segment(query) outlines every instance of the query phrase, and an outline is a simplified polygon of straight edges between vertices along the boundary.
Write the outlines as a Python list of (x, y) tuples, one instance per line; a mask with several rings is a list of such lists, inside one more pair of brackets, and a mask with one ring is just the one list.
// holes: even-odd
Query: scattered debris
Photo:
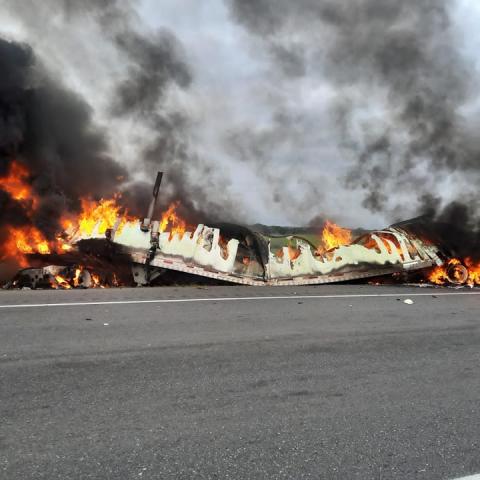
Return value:
[(408, 304), (406, 305), (410, 305), (414, 304), (414, 301), (410, 299), (406, 298), (408, 299), (405, 299), (403, 303)]

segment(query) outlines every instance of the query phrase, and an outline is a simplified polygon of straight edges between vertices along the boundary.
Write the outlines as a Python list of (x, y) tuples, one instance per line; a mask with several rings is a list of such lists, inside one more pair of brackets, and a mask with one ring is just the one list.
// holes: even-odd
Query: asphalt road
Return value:
[[(284, 479), (322, 478), (329, 479), (450, 479), (480, 472), (480, 292), (419, 289), (363, 286), (327, 286), (300, 288), (255, 288), (233, 287), (126, 289), (58, 292), (0, 292), (0, 479)], [(407, 297), (414, 301), (413, 306), (403, 303)]]

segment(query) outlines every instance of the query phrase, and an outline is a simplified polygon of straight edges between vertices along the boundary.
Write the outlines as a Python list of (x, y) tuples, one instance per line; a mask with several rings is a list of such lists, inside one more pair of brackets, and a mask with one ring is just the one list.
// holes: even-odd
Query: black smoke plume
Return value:
[(38, 198), (38, 203), (33, 214), (27, 206), (13, 200), (7, 191), (0, 191), (0, 244), (7, 233), (7, 225), (19, 226), (30, 223), (51, 239), (60, 228), (59, 221), (64, 211), (78, 211), (80, 197), (100, 198), (112, 195), (119, 187), (119, 178), (127, 179), (127, 172), (108, 155), (108, 144), (102, 131), (94, 124), (90, 107), (81, 97), (64, 87), (60, 82), (48, 75), (28, 45), (0, 39), (0, 144), (0, 178), (9, 172), (13, 161), (21, 162), (28, 170), (30, 176), (27, 180)]

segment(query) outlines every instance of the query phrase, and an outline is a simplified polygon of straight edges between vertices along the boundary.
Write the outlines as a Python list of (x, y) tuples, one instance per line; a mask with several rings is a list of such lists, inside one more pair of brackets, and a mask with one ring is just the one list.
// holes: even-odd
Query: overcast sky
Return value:
[[(333, 125), (331, 105), (339, 94), (321, 65), (308, 64), (302, 74), (280, 74), (272, 59), (272, 53), (234, 17), (228, 0), (143, 0), (134, 5), (139, 15), (136, 20), (138, 29), (168, 29), (177, 38), (182, 57), (190, 67), (193, 80), (187, 90), (172, 86), (165, 101), (167, 107), (181, 111), (190, 119), (187, 135), (190, 147), (210, 168), (214, 187), (209, 193), (213, 200), (226, 194), (238, 210), (238, 218), (246, 221), (273, 224), (305, 224), (316, 215), (330, 217), (340, 223), (351, 226), (380, 227), (394, 220), (390, 211), (373, 213), (362, 206), (363, 191), (346, 186), (344, 180), (352, 161), (339, 144), (338, 131)], [(27, 0), (0, 0), (0, 30), (5, 37), (30, 43), (48, 69), (84, 96), (94, 111), (96, 121), (106, 129), (116, 157), (135, 171), (135, 163), (143, 140), (151, 134), (150, 130), (132, 120), (112, 118), (109, 99), (113, 82), (127, 68), (113, 47), (94, 23), (84, 19), (67, 19), (48, 8), (44, 10), (36, 3), (34, 16), (28, 13), (32, 3)], [(480, 48), (480, 2), (473, 0), (457, 1), (452, 16), (460, 50), (476, 70)], [(458, 194), (454, 175), (432, 186), (446, 201)], [(382, 96), (372, 93), (372, 102), (364, 101), (364, 115), (382, 115)], [(478, 98), (472, 98), (472, 103), (464, 108), (477, 112)], [(415, 214), (415, 202), (405, 212)], [(256, 140), (250, 143), (248, 136)]]

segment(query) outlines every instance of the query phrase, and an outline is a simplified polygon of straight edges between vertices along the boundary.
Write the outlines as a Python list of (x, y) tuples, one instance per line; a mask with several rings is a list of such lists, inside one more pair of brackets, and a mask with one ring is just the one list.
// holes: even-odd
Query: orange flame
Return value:
[(71, 289), (72, 287), (66, 278), (65, 278), (60, 275), (56, 275), (55, 278), (55, 280), (60, 287), (66, 289)]
[(102, 284), (100, 276), (98, 274), (92, 273), (91, 275), (92, 283), (93, 283), (92, 287), (95, 288), (105, 288), (105, 285)]
[(29, 173), (25, 166), (16, 161), (13, 161), (6, 176), (0, 178), (0, 189), (9, 193), (12, 198), (19, 201), (32, 199), (33, 200), (31, 187), (27, 182), (29, 175)]
[(291, 261), (293, 261), (299, 257), (301, 253), (301, 250), (292, 246), (289, 245), (288, 248), (289, 257)]
[(327, 220), (323, 228), (321, 236), (321, 244), (318, 248), (318, 252), (321, 253), (332, 249), (341, 246), (350, 244), (352, 240), (352, 233), (350, 229), (343, 228), (328, 220)]
[(436, 267), (428, 273), (427, 278), (429, 282), (438, 285), (443, 285), (451, 283), (448, 273), (448, 269), (455, 266), (462, 265), (468, 270), (468, 277), (464, 283), (470, 286), (480, 285), (480, 262), (475, 262), (470, 258), (466, 258), (462, 261), (457, 258), (452, 258), (444, 265)]
[(82, 267), (79, 267), (75, 269), (75, 274), (73, 279), (73, 283), (75, 287), (78, 287), (80, 284), (80, 279), (83, 269)]
[[(118, 204), (119, 194), (116, 194), (112, 199), (102, 199), (98, 202), (88, 199), (81, 199), (82, 211), (78, 219), (78, 228), (80, 233), (84, 235), (91, 235), (95, 227), (98, 225), (98, 233), (103, 234), (107, 231), (105, 230), (113, 228), (118, 221), (117, 231), (120, 231), (128, 221), (133, 221), (134, 219), (128, 216), (128, 212)], [(65, 219), (64, 225), (71, 224), (71, 220)]]
[[(117, 232), (121, 231), (128, 222), (134, 222), (138, 220), (128, 214), (128, 211), (119, 204), (120, 194), (116, 194), (112, 198), (95, 201), (89, 198), (80, 198), (81, 206), (80, 214), (66, 212), (59, 222), (62, 229), (52, 237), (48, 238), (33, 224), (16, 227), (10, 226), (2, 235), (7, 238), (0, 247), (0, 261), (13, 257), (23, 267), (27, 266), (25, 255), (36, 254), (65, 253), (73, 249), (71, 241), (75, 234), (89, 236), (95, 231), (102, 235), (109, 229), (116, 227)], [(38, 205), (38, 199), (29, 182), (31, 174), (25, 165), (17, 161), (12, 161), (5, 175), (0, 177), (0, 189), (8, 193), (13, 200), (21, 203), (23, 211), (31, 220)], [(186, 222), (178, 215), (176, 211), (180, 204), (178, 201), (171, 204), (161, 218), (160, 231), (170, 230), (170, 238), (177, 234), (182, 239), (187, 227)], [(100, 279), (93, 278), (93, 282), (100, 284)], [(78, 278), (70, 284), (76, 286)]]
[[(106, 286), (103, 282), (99, 274), (93, 272), (81, 264), (74, 269), (63, 272), (54, 276), (51, 282), (53, 288), (59, 288), (68, 289), (77, 288), (85, 286), (89, 286), (91, 288), (106, 288)], [(86, 270), (89, 272), (91, 281), (90, 285), (84, 285), (82, 276)], [(118, 281), (115, 276), (115, 285), (119, 285)]]
[(162, 216), (159, 228), (160, 232), (166, 231), (167, 227), (170, 226), (170, 240), (176, 234), (178, 234), (179, 238), (182, 238), (186, 230), (187, 226), (186, 222), (176, 213), (176, 210), (179, 206), (181, 202), (177, 201), (170, 204), (168, 208), (162, 215)]
[(434, 284), (439, 285), (444, 285), (450, 282), (449, 281), (447, 270), (449, 268), (447, 267), (461, 264), (460, 260), (455, 258), (451, 258), (445, 265), (435, 267), (428, 275), (428, 281)]
[(466, 258), (464, 262), (467, 268), (468, 268), (469, 274), (467, 282), (470, 286), (479, 285), (480, 285), (480, 262), (476, 262), (476, 263), (470, 258)]
[(0, 260), (8, 258), (16, 258), (21, 267), (26, 267), (27, 265), (24, 255), (36, 253), (45, 254), (49, 254), (51, 250), (49, 243), (39, 230), (34, 227), (20, 227), (18, 228), (10, 228), (7, 240), (3, 246), (3, 254)]
[[(6, 232), (6, 239), (1, 246), (0, 253), (0, 261), (9, 258), (14, 258), (24, 268), (27, 263), (23, 255), (35, 253), (46, 254), (51, 252), (52, 246), (48, 240), (39, 229), (33, 226), (25, 226), (17, 227), (9, 226)], [(27, 168), (21, 163), (17, 161), (13, 161), (10, 165), (7, 174), (0, 178), (0, 189), (8, 193), (16, 201), (21, 203), (25, 213), (30, 216), (36, 208), (38, 201), (28, 181), (30, 174)]]

